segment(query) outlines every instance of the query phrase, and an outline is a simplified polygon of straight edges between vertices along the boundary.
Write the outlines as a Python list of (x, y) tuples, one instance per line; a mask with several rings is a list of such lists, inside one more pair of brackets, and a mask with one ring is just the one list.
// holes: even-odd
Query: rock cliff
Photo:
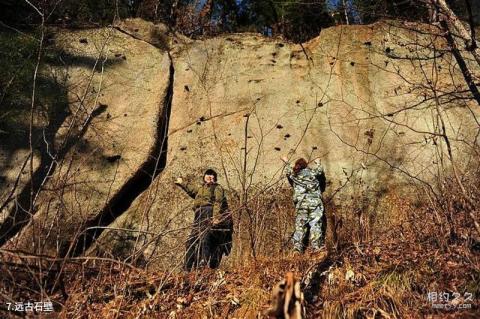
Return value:
[[(181, 258), (185, 233), (192, 218), (189, 198), (173, 185), (174, 178), (198, 179), (206, 168), (214, 168), (219, 172), (221, 184), (227, 188), (233, 198), (244, 190), (262, 189), (272, 191), (285, 184), (281, 156), (286, 155), (291, 159), (320, 157), (329, 181), (326, 197), (338, 204), (344, 204), (360, 193), (365, 197), (365, 208), (381, 210), (383, 195), (392, 191), (410, 197), (415, 183), (434, 183), (438, 165), (448, 167), (444, 133), (448, 135), (451, 148), (460, 168), (468, 164), (471, 155), (465, 146), (478, 143), (477, 129), (478, 106), (467, 100), (463, 79), (453, 58), (445, 49), (446, 45), (423, 26), (386, 22), (362, 26), (340, 26), (326, 29), (316, 38), (301, 45), (255, 34), (233, 34), (196, 41), (170, 34), (166, 28), (130, 19), (111, 29), (60, 32), (56, 40), (68, 55), (81, 56), (85, 64), (72, 64), (67, 67), (70, 114), (57, 134), (57, 141), (65, 141), (68, 134), (76, 134), (77, 140), (59, 161), (38, 198), (35, 215), (27, 225), (11, 236), (5, 246), (49, 254), (103, 254), (124, 257), (134, 254), (157, 265), (175, 265)], [(456, 99), (449, 93), (459, 91)]]

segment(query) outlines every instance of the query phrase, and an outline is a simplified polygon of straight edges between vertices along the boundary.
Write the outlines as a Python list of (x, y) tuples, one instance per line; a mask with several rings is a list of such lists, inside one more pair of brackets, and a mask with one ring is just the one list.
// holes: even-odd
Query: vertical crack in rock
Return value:
[(87, 222), (84, 226), (85, 232), (78, 238), (74, 244), (74, 249), (72, 255), (77, 256), (83, 254), (101, 234), (105, 228), (128, 209), (134, 200), (148, 188), (155, 178), (165, 167), (167, 160), (168, 136), (168, 130), (173, 96), (174, 78), (174, 69), (173, 60), (169, 52), (168, 55), (170, 61), (169, 74), (169, 80), (164, 101), (162, 113), (157, 128), (155, 145), (148, 158), (137, 171), (132, 178), (125, 183), (115, 196), (111, 198), (103, 210), (99, 213), (95, 219)]

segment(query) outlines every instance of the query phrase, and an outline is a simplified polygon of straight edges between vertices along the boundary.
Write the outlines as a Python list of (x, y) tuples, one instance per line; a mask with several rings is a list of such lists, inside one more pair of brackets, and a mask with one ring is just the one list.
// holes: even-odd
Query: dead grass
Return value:
[[(205, 270), (189, 273), (157, 273), (128, 266), (117, 261), (99, 260), (67, 260), (54, 287), (59, 270), (44, 260), (40, 270), (39, 259), (13, 259), (7, 264), (7, 258), (2, 258), (0, 278), (4, 287), (9, 287), (3, 293), (17, 300), (35, 300), (43, 297), (32, 282), (41, 278), (45, 282), (51, 282), (42, 293), (53, 300), (61, 318), (263, 318), (268, 305), (271, 289), (288, 271), (292, 271), (305, 282), (316, 271), (316, 285), (307, 285), (304, 292), (312, 294), (307, 307), (308, 318), (395, 318), (448, 317), (473, 318), (478, 314), (480, 286), (480, 254), (469, 217), (460, 205), (449, 205), (453, 211), (440, 215), (433, 212), (431, 206), (414, 201), (407, 202), (404, 198), (388, 193), (388, 205), (383, 207), (391, 216), (390, 223), (380, 222), (364, 226), (369, 228), (368, 234), (359, 230), (355, 207), (330, 207), (330, 214), (335, 213), (337, 225), (329, 225), (328, 241), (336, 237), (336, 243), (330, 243), (329, 255), (325, 252), (292, 257), (288, 249), (281, 249), (279, 237), (270, 240), (275, 247), (257, 246), (259, 253), (255, 259), (240, 253), (233, 259), (220, 270)], [(434, 308), (427, 298), (428, 292), (473, 293), (472, 309), (446, 311)], [(279, 222), (271, 234), (286, 233)], [(454, 214), (454, 220), (447, 218), (450, 213)], [(452, 237), (450, 229), (454, 229), (456, 236)], [(335, 228), (336, 236), (331, 234)]]

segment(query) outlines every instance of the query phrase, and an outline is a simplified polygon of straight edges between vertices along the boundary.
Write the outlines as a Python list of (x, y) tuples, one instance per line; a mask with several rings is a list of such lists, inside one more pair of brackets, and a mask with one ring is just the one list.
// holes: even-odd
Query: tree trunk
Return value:
[(429, 0), (432, 6), (438, 8), (443, 17), (447, 23), (451, 25), (465, 41), (466, 45), (466, 50), (470, 51), (478, 64), (480, 65), (480, 48), (477, 48), (475, 44), (475, 39), (472, 38), (471, 33), (469, 33), (463, 24), (454, 12), (449, 7), (445, 0)]
[(348, 25), (350, 24), (349, 21), (348, 13), (347, 8), (347, 4), (345, 0), (343, 0), (343, 5), (344, 13), (346, 21), (347, 26)]

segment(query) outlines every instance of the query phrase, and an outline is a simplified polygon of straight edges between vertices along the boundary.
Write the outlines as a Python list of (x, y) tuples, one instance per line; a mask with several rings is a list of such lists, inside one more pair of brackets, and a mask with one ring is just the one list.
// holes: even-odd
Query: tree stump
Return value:
[(303, 294), (300, 288), (300, 281), (297, 280), (292, 272), (288, 272), (283, 280), (276, 284), (272, 291), (272, 297), (271, 306), (267, 311), (267, 315), (271, 318), (298, 319), (305, 318), (305, 311)]

